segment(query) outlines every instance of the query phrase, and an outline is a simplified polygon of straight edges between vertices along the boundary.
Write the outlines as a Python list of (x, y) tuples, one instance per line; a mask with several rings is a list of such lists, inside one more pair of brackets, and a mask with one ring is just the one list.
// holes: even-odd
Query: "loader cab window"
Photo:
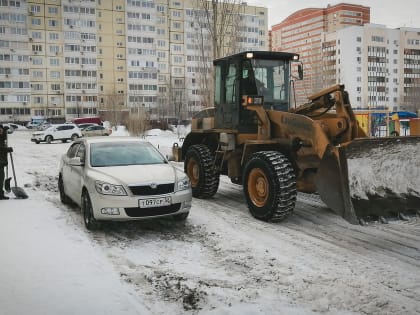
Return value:
[(239, 116), (238, 88), (239, 68), (237, 60), (227, 60), (218, 64), (215, 68), (215, 95), (214, 93), (215, 101), (215, 126), (221, 128), (237, 128)]
[(288, 60), (272, 60), (252, 59), (248, 61), (252, 64), (252, 70), (255, 77), (257, 94), (264, 96), (264, 107), (268, 109), (272, 109), (286, 111), (289, 109), (289, 76), (290, 72), (289, 67), (290, 65)]
[(238, 73), (236, 64), (232, 63), (227, 64), (219, 65), (215, 66), (215, 89), (214, 100), (216, 106), (223, 104), (236, 104), (236, 93), (237, 77), (237, 73)]
[(229, 63), (228, 71), (225, 82), (225, 88), (226, 93), (225, 95), (226, 99), (226, 104), (236, 104), (236, 92), (237, 72), (237, 68), (236, 64), (232, 63), (230, 65)]
[(222, 67), (219, 65), (218, 64), (215, 68), (215, 86), (214, 101), (216, 106), (220, 105), (222, 100), (222, 96), (221, 91), (222, 91), (221, 87), (223, 83), (222, 82), (222, 77), (221, 75), (222, 71)]

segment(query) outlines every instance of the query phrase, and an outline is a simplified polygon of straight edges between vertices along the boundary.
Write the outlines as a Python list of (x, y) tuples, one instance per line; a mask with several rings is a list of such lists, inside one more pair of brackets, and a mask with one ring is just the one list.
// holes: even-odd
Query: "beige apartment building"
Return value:
[(286, 51), (300, 54), (300, 59), (303, 63), (304, 69), (304, 81), (296, 81), (296, 100), (298, 104), (306, 102), (309, 95), (317, 92), (325, 86), (323, 79), (322, 54), (322, 42), (323, 34), (333, 32), (349, 26), (362, 25), (370, 22), (370, 8), (359, 5), (345, 3), (341, 3), (336, 5), (329, 5), (325, 8), (307, 8), (294, 13), (281, 22), (273, 26), (270, 33), (271, 37), (270, 43), (272, 51)]
[[(1, 0), (0, 8), (0, 121), (29, 121), (32, 116), (41, 116), (54, 120), (70, 120), (75, 117), (94, 116), (101, 112), (125, 110), (140, 113), (146, 113), (152, 120), (175, 117), (190, 118), (191, 114), (210, 104), (205, 95), (211, 84), (211, 69), (214, 52), (205, 9), (199, 0), (57, 0), (17, 1)], [(227, 9), (221, 6), (216, 14), (231, 13), (235, 17), (223, 33), (226, 37), (220, 53), (231, 53), (246, 50), (268, 50), (267, 8), (238, 3)], [(212, 13), (214, 8), (210, 7), (208, 13)]]

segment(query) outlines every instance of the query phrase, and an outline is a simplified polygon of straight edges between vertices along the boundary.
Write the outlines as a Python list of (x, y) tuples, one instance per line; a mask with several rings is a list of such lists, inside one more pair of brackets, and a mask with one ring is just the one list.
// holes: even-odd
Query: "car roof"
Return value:
[(73, 126), (77, 127), (77, 125), (73, 123), (63, 123), (61, 124), (49, 124), (49, 125), (54, 127), (63, 126)]
[(138, 137), (122, 136), (112, 136), (110, 137), (96, 137), (82, 138), (77, 141), (83, 141), (87, 143), (87, 144), (98, 143), (106, 143), (119, 142), (117, 143), (126, 142), (132, 142), (151, 143), (147, 141)]

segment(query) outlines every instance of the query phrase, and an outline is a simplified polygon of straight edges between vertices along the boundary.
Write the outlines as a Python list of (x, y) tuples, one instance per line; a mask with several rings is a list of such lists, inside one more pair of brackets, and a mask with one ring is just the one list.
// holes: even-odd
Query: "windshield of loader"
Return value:
[(243, 69), (243, 78), (252, 77), (255, 81), (256, 85), (254, 89), (257, 95), (262, 95), (264, 98), (264, 108), (286, 111), (289, 109), (289, 86), (290, 64), (288, 60), (275, 60), (249, 59), (251, 60), (246, 60)]

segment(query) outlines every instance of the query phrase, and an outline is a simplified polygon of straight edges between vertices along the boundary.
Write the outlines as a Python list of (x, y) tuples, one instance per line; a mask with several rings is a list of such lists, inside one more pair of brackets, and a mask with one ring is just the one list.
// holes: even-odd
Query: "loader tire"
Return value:
[(187, 151), (184, 166), (184, 170), (190, 179), (192, 188), (192, 194), (194, 197), (203, 199), (212, 197), (217, 191), (219, 184), (220, 176), (214, 165), (214, 156), (208, 147), (205, 145), (192, 145)]
[(261, 151), (253, 154), (245, 165), (243, 179), (244, 179), (243, 186), (244, 192), (248, 206), (252, 215), (256, 218), (265, 221), (269, 221), (276, 222), (281, 221), (291, 214), (295, 206), (297, 193), (296, 188), (296, 177), (290, 161), (282, 154), (276, 151)]

